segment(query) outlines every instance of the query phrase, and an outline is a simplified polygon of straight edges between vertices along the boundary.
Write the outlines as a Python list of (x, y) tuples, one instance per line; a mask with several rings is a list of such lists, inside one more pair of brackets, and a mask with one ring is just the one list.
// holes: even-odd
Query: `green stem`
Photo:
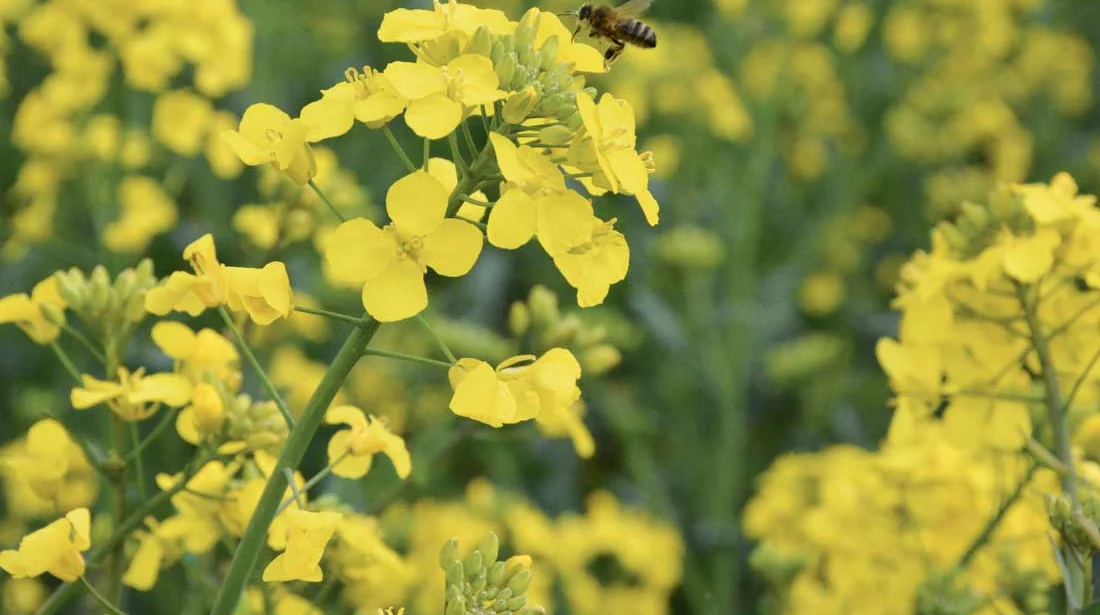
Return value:
[(307, 493), (331, 473), (333, 468), (350, 455), (350, 451), (346, 451), (308, 480), (300, 489), (296, 489), (292, 481), (290, 484), (295, 494), (282, 502), (276, 512), (275, 516), (277, 516), (287, 509), (292, 503), (299, 502), (299, 507), (304, 508), (299, 498), (299, 493)]
[[(183, 478), (173, 487), (146, 500), (118, 525), (110, 536), (90, 552), (87, 558), (87, 565), (91, 567), (97, 565), (117, 547), (122, 546), (129, 535), (144, 523), (145, 517), (153, 512), (159, 507), (185, 488), (187, 482), (211, 458), (203, 457), (196, 460), (185, 470)], [(39, 608), (35, 615), (56, 615), (82, 587), (74, 582), (67, 582), (57, 587), (49, 597)]]
[(88, 338), (67, 324), (62, 325), (62, 330), (70, 335), (79, 342), (101, 363), (105, 363), (106, 360), (102, 352), (100, 352)]
[(295, 425), (295, 420), (272, 382), (271, 382), (240, 332), (223, 306), (218, 306), (218, 312), (244, 354), (247, 360), (259, 377), (265, 389), (276, 405), (289, 427), (293, 429)]
[[(114, 471), (110, 473), (110, 480), (113, 486), (115, 507), (114, 518), (119, 519), (125, 518), (128, 513), (127, 494), (128, 490), (126, 465), (121, 460), (125, 458), (124, 448), (127, 437), (125, 423), (116, 415), (110, 412), (112, 420), (112, 444), (111, 459), (120, 461), (114, 465)], [(119, 544), (113, 552), (109, 564), (109, 572), (107, 582), (107, 595), (116, 602), (121, 603), (123, 588), (122, 579), (125, 569), (125, 556), (123, 545)]]
[(493, 207), (493, 204), (464, 194), (459, 195), (463, 202), (484, 207), (489, 208)]
[(293, 479), (293, 472), (289, 467), (284, 467), (283, 472), (286, 478), (292, 493), (291, 500), (296, 503), (301, 510), (305, 510), (306, 507), (298, 488)]
[(322, 201), (327, 205), (334, 214), (341, 222), (345, 222), (347, 219), (342, 213), (327, 197), (313, 179), (310, 179), (308, 184)]
[(451, 133), (448, 137), (448, 143), (452, 153), (452, 157), (460, 174), (466, 174), (468, 165), (460, 150), (457, 139), (454, 133)]
[(137, 450), (141, 444), (141, 440), (137, 422), (130, 422), (129, 425), (131, 441), (130, 448), (130, 453), (127, 455), (126, 460), (133, 459), (139, 496), (142, 501), (148, 499), (146, 483), (146, 475), (144, 469), (144, 463), (141, 451)]
[(463, 202), (461, 195), (476, 192), (476, 188), (482, 181), (486, 180), (490, 171), (495, 172), (495, 155), (490, 141), (481, 151), (470, 165), (467, 173), (463, 175), (450, 197), (446, 217), (453, 217)]
[(297, 468), (315, 435), (329, 406), (381, 324), (365, 316), (363, 326), (353, 330), (335, 357), (310, 399), (298, 423), (292, 428), (248, 525), (241, 538), (211, 611), (211, 615), (231, 615), (235, 610), (245, 586), (263, 549), (269, 528), (288, 485), (283, 468)]
[(357, 327), (362, 325), (362, 321), (358, 318), (344, 314), (321, 309), (312, 308), (295, 305), (293, 310), (304, 313), (321, 316), (355, 325)]
[(421, 170), (427, 171), (430, 159), (430, 152), (431, 140), (426, 137), (423, 140), (423, 149)]
[(56, 339), (50, 342), (51, 348), (65, 369), (75, 381), (78, 385), (82, 385), (83, 381), (80, 371), (75, 365), (60, 345)]
[(965, 569), (982, 547), (986, 545), (1010, 509), (1022, 496), (1026, 488), (1039, 468), (1040, 464), (1032, 463), (1021, 481), (1001, 505), (993, 516), (988, 521), (981, 532), (970, 545), (957, 564), (959, 570)]
[(367, 348), (364, 353), (366, 355), (378, 356), (400, 360), (425, 364), (449, 369), (453, 364), (433, 359), (397, 352), (379, 349)]
[(80, 576), (79, 579), (89, 593), (94, 599), (104, 607), (107, 611), (113, 615), (126, 615), (126, 613), (112, 603), (105, 597), (98, 592), (85, 576)]
[(479, 151), (476, 144), (467, 122), (464, 121), (460, 124), (465, 142), (469, 150), (469, 154), (472, 156), (476, 156)]
[(134, 446), (124, 461), (128, 464), (139, 460), (142, 452), (152, 444), (173, 422), (175, 416), (175, 412), (170, 410), (165, 410), (164, 415), (144, 440)]
[(449, 360), (451, 364), (457, 363), (457, 359), (446, 344), (427, 321), (422, 313), (417, 315), (419, 321), (431, 335), (443, 353)]
[(404, 164), (409, 172), (414, 172), (418, 169), (394, 135), (388, 125), (384, 125), (382, 128), (383, 133), (393, 149)]

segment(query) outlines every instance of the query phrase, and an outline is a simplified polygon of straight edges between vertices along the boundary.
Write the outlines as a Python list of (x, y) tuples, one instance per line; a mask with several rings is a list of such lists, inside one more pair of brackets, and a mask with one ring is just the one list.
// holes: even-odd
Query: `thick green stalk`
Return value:
[(329, 406), (379, 327), (379, 322), (364, 316), (363, 326), (353, 330), (335, 357), (313, 394), (300, 418), (290, 433), (253, 514), (235, 551), (229, 568), (211, 611), (211, 615), (232, 615), (266, 541), (267, 533), (279, 507), (288, 484), (284, 469), (295, 470), (299, 465)]

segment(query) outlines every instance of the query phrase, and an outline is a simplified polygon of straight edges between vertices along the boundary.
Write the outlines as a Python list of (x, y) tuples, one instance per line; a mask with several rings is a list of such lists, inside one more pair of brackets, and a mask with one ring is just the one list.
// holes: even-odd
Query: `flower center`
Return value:
[(601, 149), (605, 150), (633, 149), (635, 142), (635, 135), (625, 127), (620, 126), (612, 129), (604, 134), (601, 145)]
[(424, 246), (424, 236), (416, 235), (403, 236), (392, 223), (385, 227), (386, 231), (392, 233), (397, 244), (396, 256), (399, 260), (408, 259), (415, 262), (419, 262), (421, 252)]
[(265, 137), (273, 144), (278, 144), (283, 140), (284, 136), (282, 132), (271, 128), (267, 128), (264, 133)]
[(446, 91), (448, 97), (456, 100), (460, 99), (460, 94), (464, 79), (464, 70), (460, 67), (452, 72), (445, 66), (440, 69), (441, 73), (447, 84)]

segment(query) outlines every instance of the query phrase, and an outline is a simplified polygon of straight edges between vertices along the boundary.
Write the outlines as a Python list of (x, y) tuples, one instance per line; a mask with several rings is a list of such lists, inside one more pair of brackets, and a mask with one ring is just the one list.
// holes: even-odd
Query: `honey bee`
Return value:
[(578, 25), (573, 35), (574, 39), (586, 25), (590, 37), (607, 40), (611, 44), (604, 54), (605, 61), (609, 67), (624, 51), (628, 43), (643, 48), (655, 48), (658, 39), (652, 28), (637, 18), (652, 4), (653, 0), (630, 0), (616, 7), (586, 3), (577, 10), (562, 14), (578, 17)]

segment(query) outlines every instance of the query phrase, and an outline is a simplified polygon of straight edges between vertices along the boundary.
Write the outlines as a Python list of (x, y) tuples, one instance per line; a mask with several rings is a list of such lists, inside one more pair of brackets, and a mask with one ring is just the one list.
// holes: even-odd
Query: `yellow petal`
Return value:
[(410, 102), (405, 112), (405, 120), (408, 125), (417, 135), (430, 139), (441, 139), (452, 133), (461, 123), (463, 115), (463, 105), (441, 93), (416, 100)]
[(358, 287), (366, 280), (376, 276), (391, 264), (399, 248), (395, 238), (364, 218), (356, 218), (343, 223), (325, 238), (323, 247), (326, 278), (335, 284), (352, 287)]
[(390, 459), (394, 465), (397, 475), (403, 479), (407, 478), (411, 472), (411, 458), (404, 440), (399, 436), (392, 434), (385, 435), (385, 445), (384, 452)]
[(164, 558), (164, 549), (159, 540), (149, 537), (141, 541), (122, 580), (125, 585), (140, 591), (149, 591), (154, 587), (158, 578), (161, 565)]
[(153, 401), (158, 401), (174, 407), (180, 407), (186, 404), (190, 399), (192, 388), (190, 380), (183, 375), (168, 373), (148, 375), (140, 379), (134, 390), (126, 399), (131, 403), (145, 403)]
[(242, 135), (234, 131), (228, 130), (221, 133), (221, 137), (223, 141), (240, 159), (245, 165), (254, 166), (274, 161), (275, 157), (274, 149), (262, 149)]
[(378, 32), (378, 39), (382, 42), (415, 42), (433, 39), (445, 32), (440, 26), (439, 21), (433, 11), (398, 8), (388, 12), (384, 16)]
[(535, 200), (522, 191), (517, 189), (506, 191), (490, 211), (487, 233), (490, 243), (498, 248), (507, 249), (516, 249), (527, 243), (535, 233), (538, 216), (538, 207)]
[(333, 474), (345, 478), (356, 479), (365, 476), (369, 471), (372, 464), (372, 455), (361, 455), (349, 454), (351, 438), (351, 430), (344, 430), (333, 435), (328, 444), (327, 449), (328, 460), (332, 467)]
[(160, 321), (152, 327), (151, 336), (155, 344), (167, 355), (177, 361), (186, 360), (191, 356), (195, 348), (196, 340), (196, 335), (190, 328), (182, 323), (173, 321)]
[(430, 158), (428, 164), (427, 172), (433, 177), (437, 179), (444, 188), (447, 193), (452, 192), (457, 185), (458, 181), (457, 169), (455, 163), (445, 158)]
[(483, 239), (481, 230), (464, 220), (446, 219), (429, 235), (424, 237), (421, 261), (440, 274), (449, 277), (456, 277), (464, 275), (473, 267), (482, 249)]
[(394, 322), (414, 316), (427, 307), (428, 300), (424, 276), (419, 265), (408, 259), (400, 259), (395, 261), (379, 275), (367, 281), (362, 289), (362, 303), (369, 314), (381, 322)]
[(90, 535), (90, 513), (89, 509), (81, 507), (69, 512), (65, 516), (72, 526), (70, 539), (74, 547), (79, 551), (85, 551), (90, 548), (91, 544)]
[(315, 142), (340, 136), (350, 131), (354, 123), (356, 97), (355, 88), (351, 83), (343, 82), (325, 91), (321, 99), (308, 104), (299, 112), (302, 122), (309, 128), (305, 139), (311, 142)]
[(387, 213), (403, 237), (426, 236), (433, 232), (444, 220), (449, 195), (441, 183), (425, 171), (418, 170), (394, 182), (387, 192), (386, 199)]
[(341, 405), (329, 409), (326, 413), (324, 419), (327, 424), (342, 424), (362, 430), (367, 428), (367, 424), (366, 417), (361, 409), (357, 407), (349, 405)]
[(122, 385), (108, 381), (101, 381), (85, 373), (83, 380), (84, 388), (79, 387), (72, 389), (70, 396), (71, 405), (78, 410), (87, 409), (99, 403), (118, 397), (123, 391)]
[(476, 365), (465, 369), (465, 375), (455, 389), (449, 407), (454, 414), (472, 419), (494, 427), (500, 427), (504, 424), (513, 422), (516, 412), (516, 403), (509, 390), (498, 378), (496, 372), (486, 363), (478, 361)]
[(413, 101), (446, 91), (447, 83), (439, 68), (424, 64), (397, 61), (399, 62), (392, 62), (386, 67), (384, 74), (397, 92), (406, 99)]

